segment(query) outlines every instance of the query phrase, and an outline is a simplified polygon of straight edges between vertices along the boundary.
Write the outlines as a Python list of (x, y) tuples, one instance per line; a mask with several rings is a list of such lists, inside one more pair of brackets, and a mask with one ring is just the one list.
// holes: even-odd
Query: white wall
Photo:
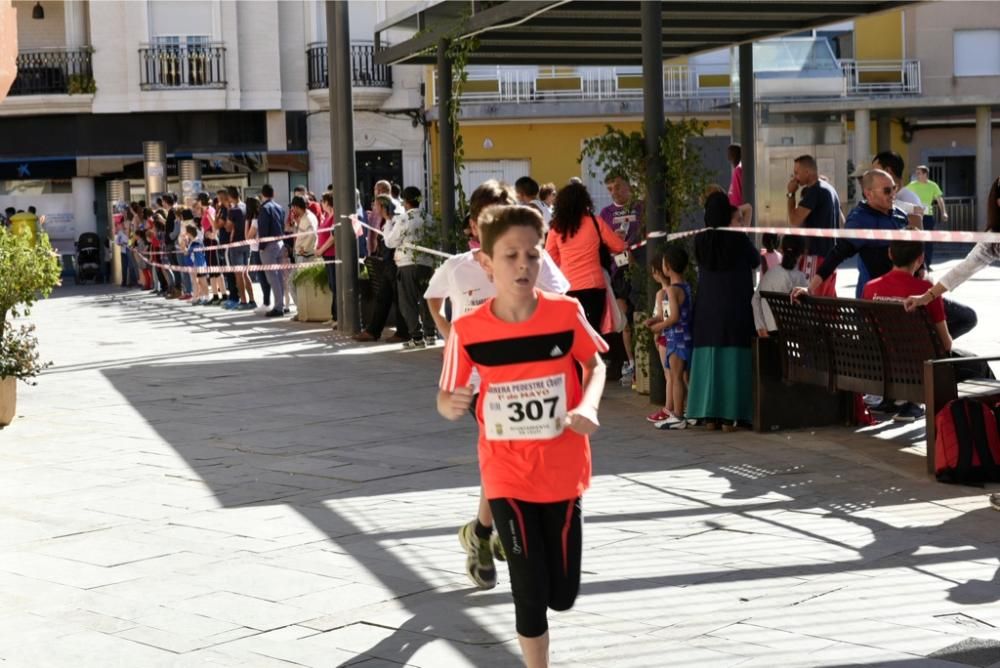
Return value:
[(236, 19), (238, 26), (238, 44), (230, 48), (237, 51), (239, 56), (237, 67), (241, 84), (241, 108), (250, 110), (263, 109), (281, 109), (281, 84), (278, 74), (281, 70), (281, 51), (278, 41), (271, 39), (260, 39), (267, 27), (279, 25), (278, 6), (277, 2), (243, 2), (231, 4), (238, 8)]
[(17, 12), (18, 50), (41, 49), (66, 46), (66, 39), (64, 9), (63, 2), (47, 0), (43, 5), (45, 18), (41, 20), (32, 19), (32, 10), (35, 4), (35, 0), (14, 0), (13, 5)]

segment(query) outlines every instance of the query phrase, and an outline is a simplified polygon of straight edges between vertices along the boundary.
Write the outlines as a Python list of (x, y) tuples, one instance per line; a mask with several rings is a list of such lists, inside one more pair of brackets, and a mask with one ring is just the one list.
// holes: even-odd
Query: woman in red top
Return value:
[[(336, 256), (335, 243), (335, 233), (333, 229), (335, 222), (335, 215), (332, 192), (327, 192), (322, 195), (321, 205), (322, 209), (322, 216), (318, 217), (319, 225), (316, 254), (320, 256), (326, 261), (334, 260)], [(333, 327), (336, 328), (337, 314), (336, 264), (331, 263), (325, 265), (330, 292), (333, 296), (331, 303), (331, 318)]]
[(576, 298), (582, 306), (588, 321), (595, 330), (600, 331), (605, 306), (606, 286), (600, 251), (602, 243), (612, 253), (620, 253), (626, 249), (626, 242), (594, 215), (591, 197), (584, 185), (572, 183), (559, 190), (556, 199), (555, 212), (546, 241), (545, 249), (562, 271), (571, 285), (567, 295)]

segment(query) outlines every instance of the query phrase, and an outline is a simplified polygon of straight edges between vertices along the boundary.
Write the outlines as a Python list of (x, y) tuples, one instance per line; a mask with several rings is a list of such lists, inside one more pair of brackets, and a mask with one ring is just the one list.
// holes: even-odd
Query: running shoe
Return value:
[(906, 423), (911, 423), (916, 421), (925, 417), (925, 410), (921, 405), (910, 402), (907, 402), (899, 407), (893, 418), (893, 422)]
[(656, 422), (654, 425), (657, 429), (664, 430), (675, 430), (686, 429), (688, 425), (688, 420), (671, 415), (670, 417), (664, 420)]
[(226, 310), (234, 310), (241, 304), (237, 301), (231, 300), (224, 303), (223, 306)]
[[(506, 555), (498, 533), (494, 532), (491, 536), (490, 541), (490, 545), (494, 560), (502, 562), (506, 562)], [(998, 510), (1000, 510), (1000, 506), (996, 506)], [(1000, 495), (993, 495), (996, 496), (1000, 496)]]
[(437, 343), (437, 337), (424, 337), (424, 343), (426, 347), (434, 347)]
[(476, 520), (473, 520), (460, 528), (458, 534), (459, 542), (467, 554), (466, 573), (478, 588), (486, 590), (494, 588), (497, 583), (497, 575), (490, 541), (480, 539), (475, 533)]
[(646, 420), (652, 423), (657, 423), (666, 420), (671, 417), (671, 413), (663, 409), (661, 409), (656, 412), (646, 416)]
[(423, 349), (427, 346), (426, 345), (423, 339), (413, 339), (404, 342), (402, 346), (404, 350)]
[(630, 389), (634, 382), (635, 368), (634, 364), (626, 361), (622, 367), (622, 374), (619, 381), (622, 386)]
[(256, 307), (247, 302), (242, 302), (234, 309), (242, 311), (247, 310), (252, 310)]
[(258, 308), (258, 304), (253, 300), (249, 300), (248, 304), (251, 309), (255, 309)]

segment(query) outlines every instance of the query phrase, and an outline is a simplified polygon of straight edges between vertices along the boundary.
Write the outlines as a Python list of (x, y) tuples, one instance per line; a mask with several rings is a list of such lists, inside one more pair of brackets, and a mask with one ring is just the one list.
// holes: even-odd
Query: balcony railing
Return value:
[(8, 93), (12, 96), (51, 94), (92, 93), (94, 85), (91, 55), (92, 51), (88, 46), (80, 49), (27, 50), (19, 52), (16, 59), (17, 75)]
[[(374, 63), (374, 45), (366, 43), (355, 43), (350, 45), (352, 86), (362, 88), (392, 88), (391, 67)], [(310, 90), (329, 88), (328, 71), (327, 48), (325, 44), (311, 44), (307, 50), (308, 72), (308, 86)]]
[[(469, 74), (460, 96), (462, 101), (477, 103), (531, 103), (562, 100), (587, 101), (641, 99), (643, 92), (643, 77), (639, 68), (591, 67), (499, 67), (492, 68), (474, 68)], [(833, 74), (833, 87), (828, 90), (804, 85), (805, 79), (795, 79), (791, 71), (787, 79), (771, 75), (767, 80), (773, 90), (775, 82), (788, 81), (788, 91), (798, 90), (792, 97), (842, 97), (846, 95), (915, 95), (921, 93), (920, 64), (918, 60), (886, 61), (867, 61), (841, 60), (840, 65), (844, 80)], [(719, 99), (723, 102), (732, 101), (734, 95), (728, 65), (703, 65), (665, 65), (663, 83), (665, 99), (689, 100), (703, 98)], [(787, 97), (783, 87), (779, 84), (777, 97)], [(761, 87), (759, 96), (768, 97)], [(432, 99), (436, 100), (436, 88)]]
[(938, 228), (956, 231), (977, 231), (976, 197), (944, 197), (945, 205), (949, 215), (949, 221), (947, 225), (943, 224), (939, 222)]
[[(643, 76), (637, 68), (598, 67), (572, 68), (546, 66), (526, 68), (499, 67), (470, 72), (460, 96), (461, 101), (476, 102), (524, 103), (566, 100), (612, 100), (641, 99), (643, 92)], [(704, 66), (697, 68), (680, 65), (664, 67), (664, 96), (669, 99), (714, 98), (731, 99), (728, 66)], [(436, 102), (436, 81), (434, 98)]]
[(226, 84), (226, 47), (221, 43), (174, 45), (142, 45), (139, 50), (140, 64), (140, 87), (145, 90), (184, 88), (203, 88), (213, 89), (224, 88)]
[(920, 64), (919, 60), (883, 60), (861, 61), (842, 59), (840, 62), (846, 79), (848, 95), (880, 96), (895, 95), (918, 95), (922, 92)]

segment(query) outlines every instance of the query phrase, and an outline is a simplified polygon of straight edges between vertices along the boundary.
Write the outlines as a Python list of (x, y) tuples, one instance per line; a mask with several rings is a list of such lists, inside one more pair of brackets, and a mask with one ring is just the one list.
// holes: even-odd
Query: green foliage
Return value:
[(468, 209), (467, 196), (462, 185), (461, 176), (465, 161), (464, 140), (460, 132), (461, 95), (468, 78), (468, 63), (470, 55), (479, 48), (479, 40), (474, 37), (466, 39), (453, 39), (449, 41), (447, 56), (452, 65), (453, 80), (451, 97), (448, 108), (450, 121), (454, 138), (454, 167), (456, 190), (458, 197), (457, 216), (460, 221), (467, 215)]
[[(663, 161), (666, 198), (664, 209), (666, 232), (671, 233), (678, 230), (685, 217), (700, 206), (699, 199), (708, 182), (708, 172), (702, 162), (700, 152), (689, 143), (692, 138), (703, 136), (706, 124), (696, 119), (684, 119), (675, 122), (668, 119), (659, 142), (659, 157)], [(646, 197), (646, 169), (647, 153), (644, 133), (640, 131), (626, 132), (608, 125), (604, 134), (585, 140), (578, 163), (589, 157), (600, 173), (591, 172), (591, 176), (603, 178), (607, 175), (619, 175), (632, 185), (632, 204)], [(632, 261), (627, 269), (629, 278), (638, 293), (635, 308), (644, 321), (653, 310), (650, 298), (658, 288), (652, 282), (646, 266)], [(655, 351), (652, 333), (646, 326), (634, 326), (633, 340), (636, 351)], [(665, 240), (651, 240), (646, 247), (647, 258), (662, 250)], [(637, 354), (637, 363), (647, 374), (650, 355)], [(641, 225), (641, 237), (645, 238), (649, 221), (645, 220), (646, 211), (644, 207)], [(695, 285), (693, 272), (689, 272), (691, 284)]]
[(23, 325), (18, 328), (10, 327), (5, 328), (0, 338), (0, 379), (12, 377), (34, 385), (30, 380), (47, 367), (51, 366), (51, 362), (41, 362), (37, 347), (37, 340), (33, 334), (35, 325)]
[(0, 226), (0, 378), (12, 376), (25, 381), (38, 374), (47, 365), (40, 363), (36, 350), (37, 342), (32, 333), (33, 327), (25, 325), (15, 330), (9, 323), (10, 319), (27, 316), (32, 306), (38, 299), (46, 297), (59, 282), (59, 263), (46, 235), (42, 234), (36, 244), (27, 233), (15, 233)]
[(329, 287), (326, 270), (326, 265), (317, 264), (309, 266), (295, 272), (292, 278), (293, 284), (297, 287), (301, 287), (312, 283), (317, 289), (329, 291)]
[(69, 95), (80, 94), (96, 94), (96, 83), (93, 77), (86, 75), (79, 74), (69, 75), (67, 86), (67, 91)]

